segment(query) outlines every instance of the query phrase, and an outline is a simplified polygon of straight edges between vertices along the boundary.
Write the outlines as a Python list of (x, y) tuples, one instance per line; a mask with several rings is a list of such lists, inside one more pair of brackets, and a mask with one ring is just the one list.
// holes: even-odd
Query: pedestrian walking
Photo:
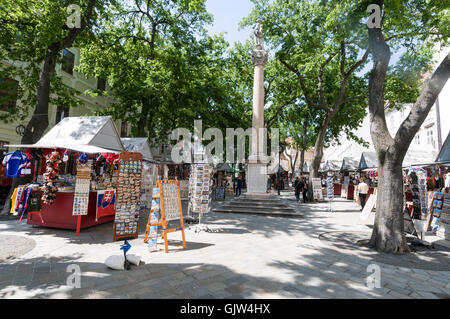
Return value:
[(300, 200), (300, 194), (303, 190), (304, 184), (301, 180), (299, 176), (297, 176), (295, 181), (294, 183), (295, 195), (297, 204)]
[(281, 180), (280, 176), (279, 175), (278, 173), (277, 179), (276, 186), (278, 194), (280, 197), (282, 187)]
[(243, 182), (241, 176), (238, 176), (236, 183), (236, 189), (235, 196), (240, 196), (241, 194), (242, 186)]
[(360, 183), (358, 184), (357, 191), (358, 191), (361, 205), (361, 208), (360, 210), (361, 212), (364, 208), (367, 196), (368, 190), (369, 190), (369, 186), (365, 183), (364, 178), (360, 178)]
[(308, 201), (307, 198), (308, 187), (308, 183), (304, 176), (302, 176), (303, 187), (302, 191), (303, 195), (303, 203), (306, 203)]

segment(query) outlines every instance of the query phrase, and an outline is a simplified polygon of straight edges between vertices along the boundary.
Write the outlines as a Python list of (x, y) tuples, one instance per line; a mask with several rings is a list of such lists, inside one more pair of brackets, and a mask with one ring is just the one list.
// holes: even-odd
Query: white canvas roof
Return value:
[(431, 147), (428, 149), (421, 149), (419, 150), (410, 148), (407, 152), (403, 161), (402, 167), (408, 167), (414, 165), (423, 165), (433, 163), (436, 158), (437, 154), (436, 150), (435, 152)]
[(100, 116), (96, 117), (67, 117), (63, 119), (56, 125), (36, 143), (31, 145), (9, 145), (15, 147), (46, 148), (65, 148), (77, 151), (89, 153), (95, 153), (106, 152), (119, 153), (125, 150), (118, 133), (116, 126), (110, 116)]
[(144, 159), (148, 161), (150, 161), (153, 159), (150, 146), (148, 140), (148, 138), (121, 138), (121, 140), (125, 148), (128, 152), (138, 152), (142, 154)]

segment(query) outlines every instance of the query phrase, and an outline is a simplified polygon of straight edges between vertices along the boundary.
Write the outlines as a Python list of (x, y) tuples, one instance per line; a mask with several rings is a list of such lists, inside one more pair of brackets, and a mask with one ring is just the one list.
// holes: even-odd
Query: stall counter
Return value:
[[(27, 220), (27, 224), (46, 227), (76, 230), (77, 228), (77, 216), (73, 216), (72, 213), (74, 197), (74, 192), (58, 192), (53, 205), (46, 204), (41, 201), (42, 210), (40, 214), (28, 214)], [(90, 192), (89, 198), (88, 213), (87, 215), (81, 217), (81, 224), (80, 228), (82, 229), (109, 222), (114, 220), (115, 215), (111, 215), (102, 217), (97, 221), (96, 220), (97, 192)]]
[(341, 195), (341, 193), (342, 185), (337, 183), (334, 183), (334, 195)]

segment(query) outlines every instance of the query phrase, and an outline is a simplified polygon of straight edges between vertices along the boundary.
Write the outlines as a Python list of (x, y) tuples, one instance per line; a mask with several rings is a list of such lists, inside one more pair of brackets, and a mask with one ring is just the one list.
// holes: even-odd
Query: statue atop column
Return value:
[(263, 66), (267, 63), (268, 59), (268, 54), (266, 50), (264, 48), (264, 40), (263, 27), (262, 23), (260, 19), (258, 19), (257, 23), (254, 29), (254, 34), (255, 46), (252, 53), (252, 62), (255, 66), (259, 65), (263, 65)]
[(263, 26), (261, 20), (258, 20), (256, 25), (254, 29), (255, 45), (255, 49), (263, 50), (264, 48), (264, 41), (263, 36), (264, 38), (263, 31)]

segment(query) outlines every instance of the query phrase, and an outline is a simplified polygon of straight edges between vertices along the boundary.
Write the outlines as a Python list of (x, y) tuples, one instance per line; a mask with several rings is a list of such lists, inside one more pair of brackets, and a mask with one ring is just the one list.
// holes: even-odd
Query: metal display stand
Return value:
[[(193, 213), (193, 201), (196, 195), (198, 185), (193, 185), (196, 183), (198, 183), (197, 178), (200, 173), (198, 169), (198, 165), (207, 166), (209, 164), (200, 163), (202, 164), (195, 164), (191, 165), (191, 171), (189, 197), (188, 211), (188, 215), (189, 219), (197, 220), (190, 214)], [(210, 232), (212, 231), (207, 225), (202, 224), (203, 210), (204, 204), (202, 204), (202, 207), (198, 213), (198, 223), (193, 229), (195, 233), (200, 233), (201, 231)], [(209, 180), (208, 185), (208, 211), (210, 207), (212, 181), (210, 180), (210, 176), (212, 167), (208, 167), (208, 176), (202, 176), (201, 180), (207, 179)], [(202, 192), (202, 199), (203, 197), (205, 185), (203, 181), (201, 186)], [(194, 177), (196, 178), (194, 183)], [(191, 229), (191, 227), (188, 228)]]
[(334, 197), (334, 185), (333, 178), (332, 176), (328, 176), (327, 179), (327, 196), (329, 204), (328, 211), (329, 212), (333, 213), (333, 209), (332, 205)]

